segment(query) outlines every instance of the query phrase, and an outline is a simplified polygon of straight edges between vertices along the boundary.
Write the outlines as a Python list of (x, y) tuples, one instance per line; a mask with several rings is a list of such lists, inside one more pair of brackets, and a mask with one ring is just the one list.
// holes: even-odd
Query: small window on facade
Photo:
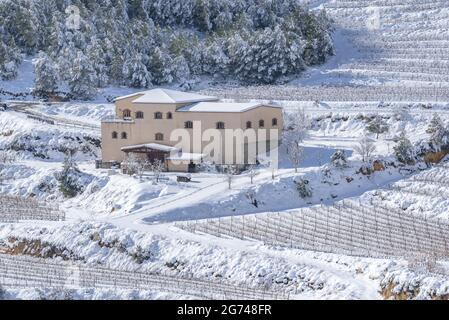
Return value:
[(155, 136), (155, 140), (158, 141), (162, 141), (164, 140), (163, 135), (162, 133), (157, 133)]
[(154, 114), (154, 118), (157, 119), (163, 119), (163, 114), (161, 112), (157, 112)]
[(252, 122), (250, 121), (249, 120), (246, 124), (246, 128), (248, 129), (252, 128)]
[(216, 124), (216, 128), (219, 129), (225, 129), (225, 123), (223, 122), (219, 122)]
[(167, 115), (167, 119), (173, 119), (173, 116), (171, 112), (168, 112)]
[(273, 128), (274, 126), (278, 126), (278, 119), (277, 118), (273, 118), (272, 120), (272, 124)]
[(138, 111), (137, 113), (136, 111), (136, 119), (144, 119), (144, 113), (142, 111)]
[(131, 111), (128, 109), (127, 109), (123, 111), (123, 117), (126, 118), (131, 118)]
[(112, 139), (118, 139), (118, 133), (114, 131), (113, 133), (112, 131)]
[(265, 123), (264, 120), (260, 120), (259, 122), (259, 126), (260, 128), (264, 128), (265, 127)]
[(121, 135), (121, 139), (127, 139), (127, 133), (126, 132), (122, 132)]
[(189, 121), (185, 122), (185, 126), (184, 124), (185, 129), (192, 129), (193, 127), (193, 123), (192, 121)]

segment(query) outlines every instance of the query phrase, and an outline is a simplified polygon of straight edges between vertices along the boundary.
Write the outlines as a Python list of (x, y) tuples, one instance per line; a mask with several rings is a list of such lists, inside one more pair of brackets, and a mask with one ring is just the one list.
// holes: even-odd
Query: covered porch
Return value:
[[(193, 173), (197, 171), (197, 166), (203, 161), (203, 155), (201, 154), (184, 153), (182, 150), (175, 147), (153, 143), (144, 144), (128, 146), (121, 148), (121, 151), (125, 153), (125, 159), (128, 159), (131, 154), (135, 155), (137, 160), (142, 164), (146, 163), (149, 165), (158, 160), (164, 165), (164, 170), (168, 172), (186, 172)], [(122, 169), (126, 169), (123, 164), (122, 165)], [(151, 168), (145, 168), (146, 170)]]

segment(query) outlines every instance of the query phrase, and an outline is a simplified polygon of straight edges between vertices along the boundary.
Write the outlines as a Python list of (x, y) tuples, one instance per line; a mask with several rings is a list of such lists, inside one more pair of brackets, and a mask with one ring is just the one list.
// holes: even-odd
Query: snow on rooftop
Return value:
[(217, 101), (218, 98), (210, 96), (206, 96), (194, 93), (178, 91), (168, 89), (158, 88), (159, 89), (154, 89), (116, 98), (115, 101), (121, 100), (127, 98), (135, 96), (139, 96), (132, 103), (158, 103), (162, 104), (183, 103), (193, 103), (201, 101)]
[(154, 143), (150, 143), (148, 144), (133, 145), (124, 147), (121, 148), (122, 151), (131, 151), (134, 149), (145, 148), (162, 151), (165, 152), (174, 152), (179, 151), (179, 149), (174, 147), (160, 144)]
[(281, 108), (278, 106), (263, 104), (255, 102), (245, 103), (221, 102), (201, 102), (192, 105), (183, 107), (177, 110), (179, 112), (231, 112), (229, 113), (238, 112), (244, 112), (258, 107), (265, 106), (276, 108)]

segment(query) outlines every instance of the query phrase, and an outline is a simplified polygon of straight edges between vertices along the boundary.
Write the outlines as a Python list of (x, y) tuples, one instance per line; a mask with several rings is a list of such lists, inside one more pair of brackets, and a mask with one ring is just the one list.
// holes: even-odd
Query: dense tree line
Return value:
[[(219, 79), (236, 79), (245, 83), (272, 83), (287, 76), (301, 72), (306, 66), (323, 63), (333, 51), (330, 22), (324, 11), (311, 13), (295, 0), (71, 0), (6, 0), (0, 2), (0, 76), (4, 79), (14, 79), (23, 54), (40, 55), (35, 64), (36, 72), (36, 87), (42, 91), (54, 90), (63, 83), (67, 85), (71, 93), (81, 98), (90, 98), (94, 93), (96, 88), (111, 85), (123, 85), (142, 88), (176, 82), (189, 86), (189, 82), (204, 75), (215, 77)], [(80, 19), (70, 23), (74, 16), (69, 6), (77, 6)]]

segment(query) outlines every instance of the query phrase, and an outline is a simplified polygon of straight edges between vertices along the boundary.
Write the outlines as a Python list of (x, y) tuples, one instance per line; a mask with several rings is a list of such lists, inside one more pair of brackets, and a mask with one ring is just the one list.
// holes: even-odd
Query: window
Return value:
[(265, 127), (265, 123), (264, 120), (260, 120), (259, 122), (259, 126), (260, 128), (264, 128)]
[(118, 139), (118, 133), (114, 131), (113, 133), (112, 131), (112, 139)]
[(154, 118), (157, 119), (163, 119), (163, 114), (161, 112), (157, 112), (154, 114)]
[(173, 119), (173, 116), (171, 112), (168, 112), (167, 115), (167, 119)]
[(137, 120), (138, 119), (144, 119), (144, 113), (141, 111), (137, 111), (135, 116)]
[(121, 139), (127, 139), (127, 133), (126, 132), (122, 132), (121, 135)]
[(192, 129), (193, 127), (193, 122), (191, 121), (186, 121), (184, 125), (185, 129)]
[(129, 109), (125, 109), (123, 112), (123, 118), (131, 118), (131, 111)]
[(249, 121), (247, 122), (246, 123), (246, 128), (248, 129), (252, 128), (252, 123), (253, 122)]
[(163, 134), (161, 133), (156, 133), (155, 138), (156, 141), (163, 141), (164, 139)]
[(278, 119), (277, 118), (273, 118), (272, 121), (272, 125), (273, 127), (278, 126)]
[(219, 122), (216, 124), (216, 128), (219, 129), (225, 129), (225, 123), (223, 122)]

